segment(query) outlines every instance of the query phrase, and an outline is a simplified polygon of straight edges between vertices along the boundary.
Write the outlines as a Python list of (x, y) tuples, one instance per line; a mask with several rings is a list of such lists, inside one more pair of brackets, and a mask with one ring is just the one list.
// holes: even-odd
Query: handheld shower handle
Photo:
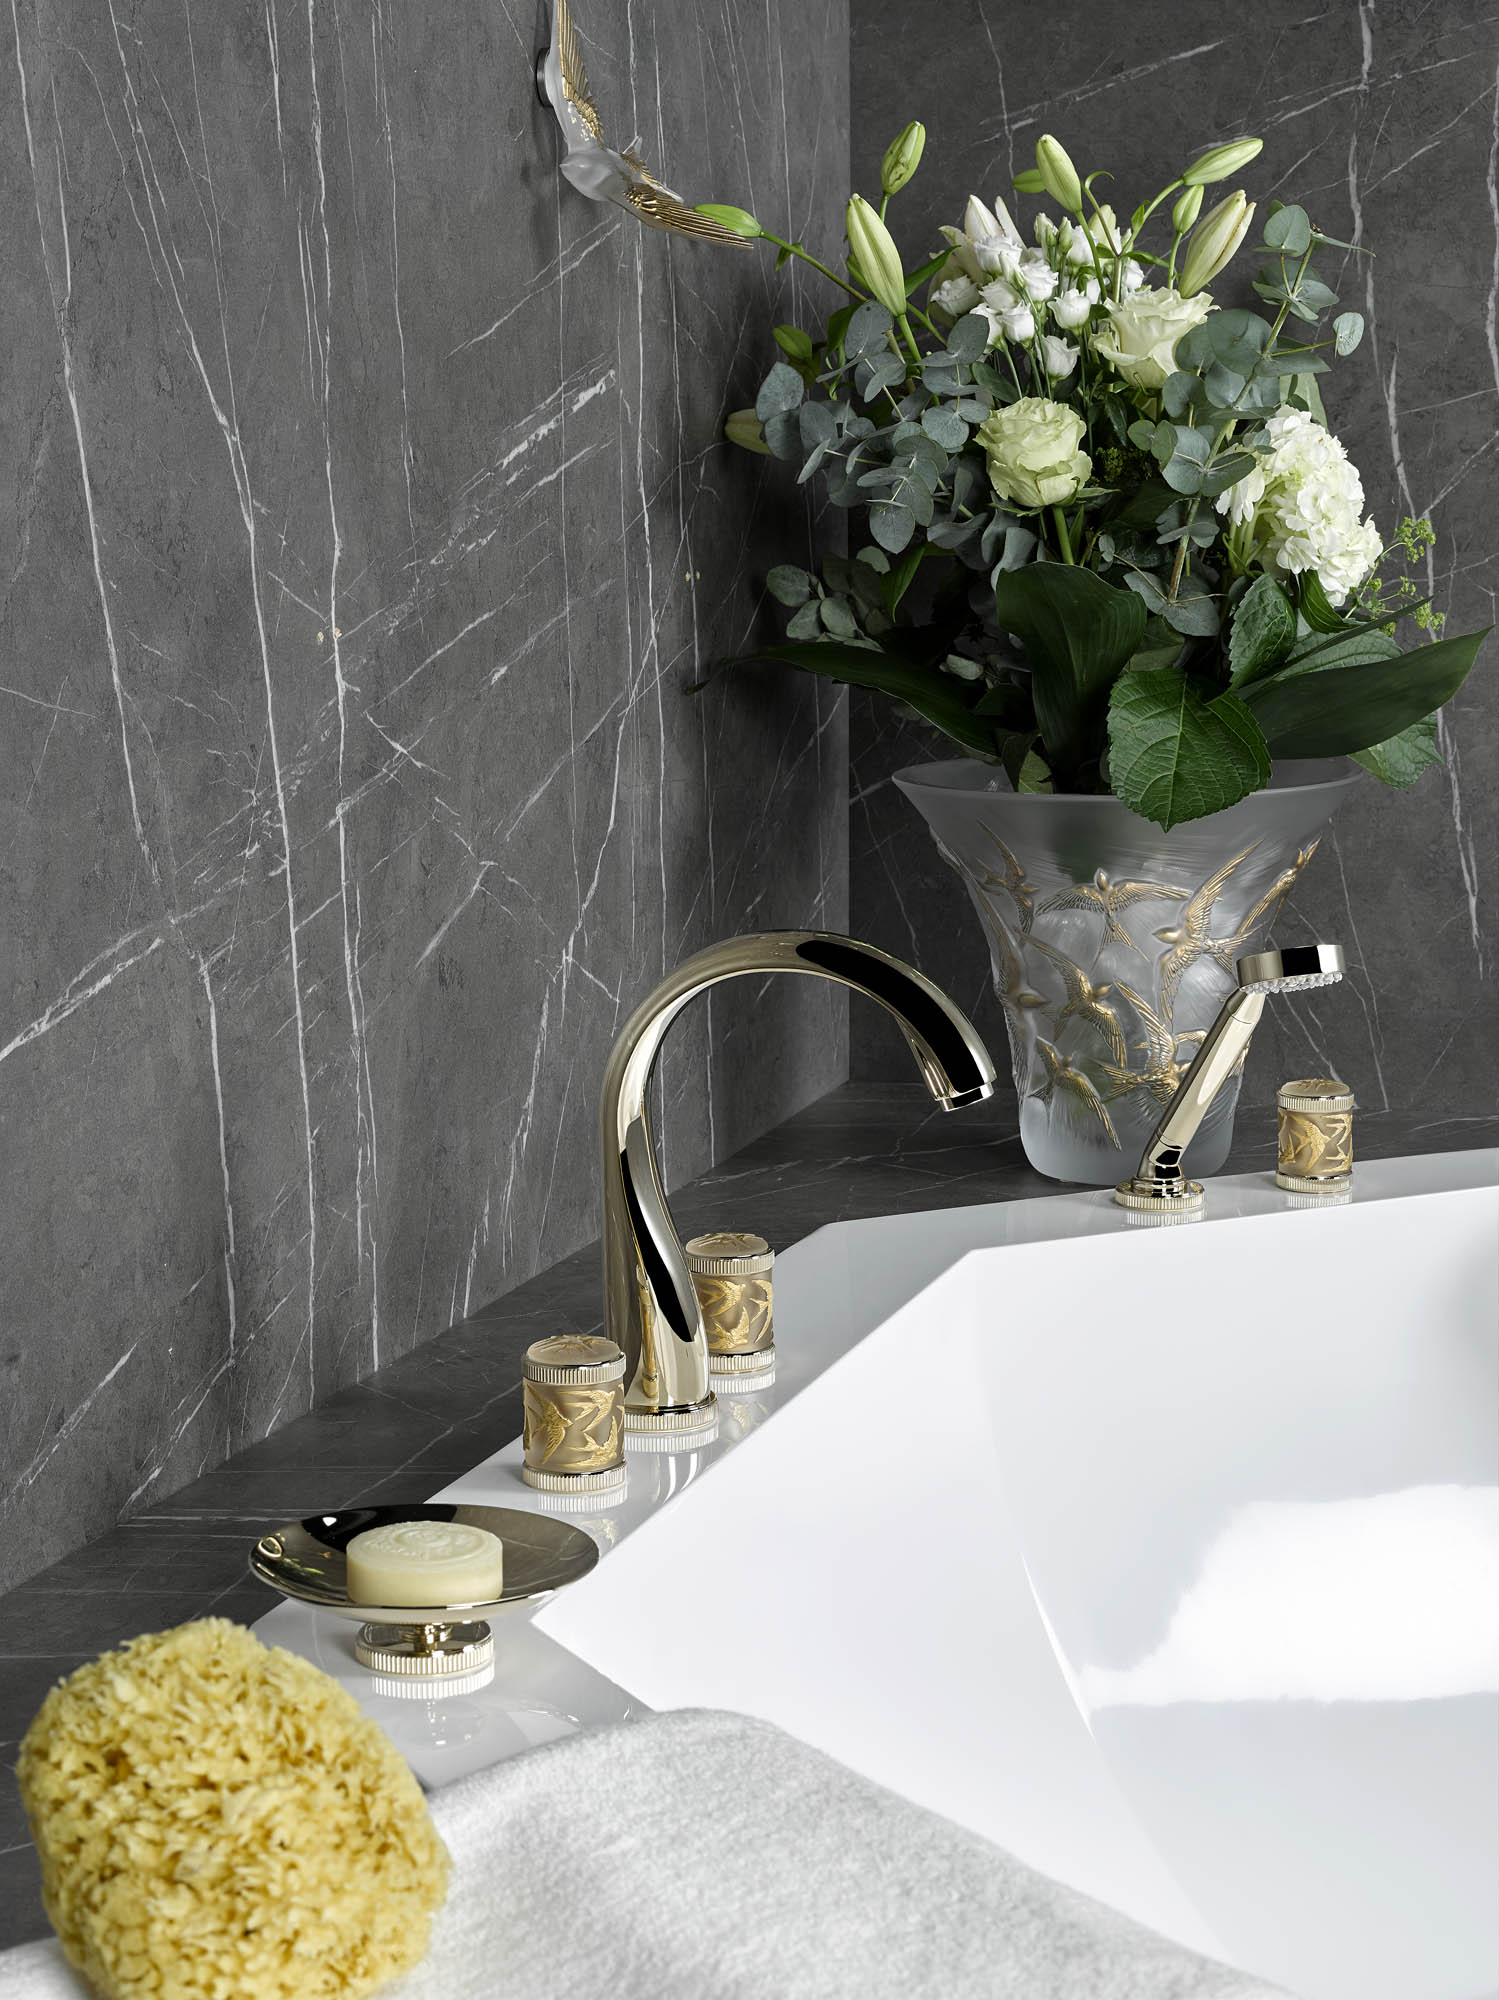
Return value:
[(1264, 992), (1240, 990), (1231, 995), (1211, 1027), (1144, 1149), (1137, 1177), (1164, 1181), (1181, 1181), (1180, 1159), (1217, 1094), (1242, 1059), (1264, 1010)]

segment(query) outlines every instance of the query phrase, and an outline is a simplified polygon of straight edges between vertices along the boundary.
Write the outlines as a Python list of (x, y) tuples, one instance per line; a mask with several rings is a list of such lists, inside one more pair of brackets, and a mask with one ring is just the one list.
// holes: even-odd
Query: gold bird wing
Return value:
[[(591, 140), (596, 145), (605, 145), (602, 122), (592, 97), (580, 45), (567, 0), (554, 0), (553, 35), (546, 65), (548, 95), (571, 144), (575, 138)], [(554, 69), (558, 91), (552, 89), (551, 73)]]
[(1182, 928), (1185, 938), (1198, 945), (1206, 943), (1213, 911), (1219, 896), (1229, 880), (1258, 845), (1257, 840), (1233, 857), (1210, 876), (1190, 899), (1183, 914)]
[(1092, 1001), (1093, 991), (1091, 984), (1081, 970), (1072, 960), (1040, 938), (1033, 937), (1031, 941), (1033, 948), (1039, 951), (1054, 964), (1061, 976), (1067, 993), (1069, 1003), (1074, 1005)]
[(1140, 1019), (1145, 1035), (1145, 1045), (1149, 1059), (1149, 1071), (1154, 1072), (1168, 1071), (1174, 1063), (1177, 1039), (1165, 1021), (1140, 994), (1121, 982), (1116, 989), (1134, 1008)]
[(638, 218), (649, 226), (739, 248), (751, 248), (751, 240), (737, 235), (712, 219), (702, 215), (651, 179), (628, 183), (625, 190), (626, 201)]

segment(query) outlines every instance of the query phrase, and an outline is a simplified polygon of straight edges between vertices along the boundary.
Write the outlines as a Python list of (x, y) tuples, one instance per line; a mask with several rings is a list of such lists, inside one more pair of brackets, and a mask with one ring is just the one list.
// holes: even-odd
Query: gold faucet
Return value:
[(948, 1111), (990, 1097), (997, 1074), (987, 1049), (967, 1018), (930, 980), (893, 955), (845, 936), (805, 931), (782, 931), (729, 938), (684, 961), (635, 1009), (617, 1039), (606, 1066), (601, 1111), (605, 1332), (626, 1354), (626, 1429), (686, 1430), (710, 1420), (714, 1407), (706, 1336), (696, 1290), (661, 1185), (646, 1103), (651, 1074), (663, 1038), (682, 1006), (703, 990), (731, 976), (787, 971), (829, 978), (881, 1003), (898, 1021), (932, 1097)]

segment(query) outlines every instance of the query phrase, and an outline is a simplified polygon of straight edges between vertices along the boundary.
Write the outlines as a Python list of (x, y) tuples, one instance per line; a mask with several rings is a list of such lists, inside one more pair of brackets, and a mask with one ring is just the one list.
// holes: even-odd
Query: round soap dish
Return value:
[[(494, 1657), (490, 1620), (528, 1604), (532, 1606), (591, 1571), (600, 1556), (597, 1542), (582, 1529), (541, 1514), (515, 1509), (460, 1505), (427, 1504), (353, 1507), (289, 1523), (259, 1538), (248, 1559), (251, 1572), (278, 1592), (360, 1625), (354, 1652), (362, 1664), (384, 1677), (420, 1684), (481, 1672)], [(497, 1535), (504, 1545), (504, 1581), (500, 1598), (486, 1602), (421, 1606), (382, 1606), (351, 1602), (348, 1594), (345, 1549), (354, 1536), (370, 1529), (404, 1521), (462, 1522)]]

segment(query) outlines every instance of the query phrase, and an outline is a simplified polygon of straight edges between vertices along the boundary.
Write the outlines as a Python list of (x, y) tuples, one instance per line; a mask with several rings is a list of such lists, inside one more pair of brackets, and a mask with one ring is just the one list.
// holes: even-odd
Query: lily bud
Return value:
[(846, 217), (846, 229), (852, 257), (872, 295), (897, 319), (907, 311), (904, 271), (899, 253), (892, 236), (874, 208), (861, 195), (855, 194), (849, 202)]
[(1185, 234), (1196, 222), (1202, 206), (1203, 190), (1201, 183), (1187, 187), (1174, 205), (1172, 211), (1173, 228), (1178, 235)]
[(764, 440), (762, 425), (753, 408), (747, 408), (731, 413), (724, 426), (724, 435), (731, 442), (745, 450), (764, 455), (772, 455)]
[(900, 191), (914, 176), (923, 154), (926, 138), (925, 126), (918, 121), (910, 121), (885, 152), (881, 170), (881, 191), (888, 197)]
[(1073, 212), (1081, 211), (1083, 197), (1081, 181), (1067, 152), (1054, 137), (1046, 133), (1036, 142), (1035, 153), (1036, 163), (1045, 191), (1064, 208)]
[(1245, 138), (1212, 148), (1185, 170), (1182, 178), (1188, 186), (1207, 185), (1230, 177), (1257, 157), (1263, 147), (1263, 140), (1256, 138)]
[(1242, 189), (1227, 197), (1199, 223), (1189, 240), (1186, 259), (1182, 269), (1179, 288), (1181, 296), (1187, 297), (1204, 288), (1229, 262), (1242, 242), (1254, 213), (1255, 204), (1247, 202)]
[(749, 239), (760, 238), (764, 232), (754, 216), (742, 208), (732, 205), (710, 203), (697, 205), (696, 212), (719, 224), (736, 235)]

